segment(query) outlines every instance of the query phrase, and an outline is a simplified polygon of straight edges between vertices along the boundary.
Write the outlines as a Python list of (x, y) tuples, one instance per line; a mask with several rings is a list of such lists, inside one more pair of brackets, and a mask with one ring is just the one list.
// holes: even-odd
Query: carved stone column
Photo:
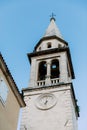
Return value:
[(47, 60), (47, 70), (46, 81), (46, 85), (51, 85), (51, 78), (50, 80), (51, 73), (51, 60)]

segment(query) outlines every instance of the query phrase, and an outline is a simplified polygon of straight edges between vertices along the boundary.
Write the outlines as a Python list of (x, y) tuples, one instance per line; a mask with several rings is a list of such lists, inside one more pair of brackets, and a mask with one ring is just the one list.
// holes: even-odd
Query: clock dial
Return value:
[(36, 105), (39, 109), (46, 110), (53, 107), (56, 103), (57, 102), (56, 98), (53, 94), (47, 93), (41, 95), (37, 98)]

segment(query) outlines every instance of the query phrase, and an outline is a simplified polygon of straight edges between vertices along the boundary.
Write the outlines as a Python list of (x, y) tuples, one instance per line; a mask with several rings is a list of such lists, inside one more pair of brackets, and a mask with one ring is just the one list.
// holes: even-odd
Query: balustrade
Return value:
[(45, 80), (40, 80), (42, 81), (37, 81), (37, 86), (44, 86), (45, 84)]
[[(50, 79), (51, 81), (52, 82), (48, 84), (50, 85), (55, 85), (59, 83), (59, 78), (53, 78), (55, 79)], [(42, 87), (45, 86), (46, 86), (46, 81), (44, 80), (40, 80), (42, 81), (37, 81), (37, 86), (41, 87), (42, 85)]]

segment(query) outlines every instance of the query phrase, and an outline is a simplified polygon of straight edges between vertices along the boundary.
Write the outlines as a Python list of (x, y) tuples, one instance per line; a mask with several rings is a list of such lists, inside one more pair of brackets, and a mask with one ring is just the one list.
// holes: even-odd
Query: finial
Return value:
[(53, 18), (54, 22), (56, 20), (55, 17), (56, 15), (52, 12), (53, 13), (49, 16), (51, 17), (50, 20), (50, 22)]

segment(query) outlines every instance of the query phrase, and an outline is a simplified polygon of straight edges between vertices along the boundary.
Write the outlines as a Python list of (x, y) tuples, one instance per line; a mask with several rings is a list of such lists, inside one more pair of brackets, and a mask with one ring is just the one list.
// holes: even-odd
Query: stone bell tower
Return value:
[(60, 32), (55, 23), (55, 19), (53, 16), (50, 20), (50, 23), (45, 33), (45, 34), (36, 45), (33, 52), (32, 53), (28, 53), (28, 56), (31, 66), (30, 80), (29, 87), (22, 90), (26, 106), (22, 111), (22, 115), (21, 122), (20, 130), (77, 130), (77, 122), (79, 114), (78, 108), (74, 92), (72, 81), (75, 78), (74, 73), (70, 52), (68, 44), (63, 38)]

